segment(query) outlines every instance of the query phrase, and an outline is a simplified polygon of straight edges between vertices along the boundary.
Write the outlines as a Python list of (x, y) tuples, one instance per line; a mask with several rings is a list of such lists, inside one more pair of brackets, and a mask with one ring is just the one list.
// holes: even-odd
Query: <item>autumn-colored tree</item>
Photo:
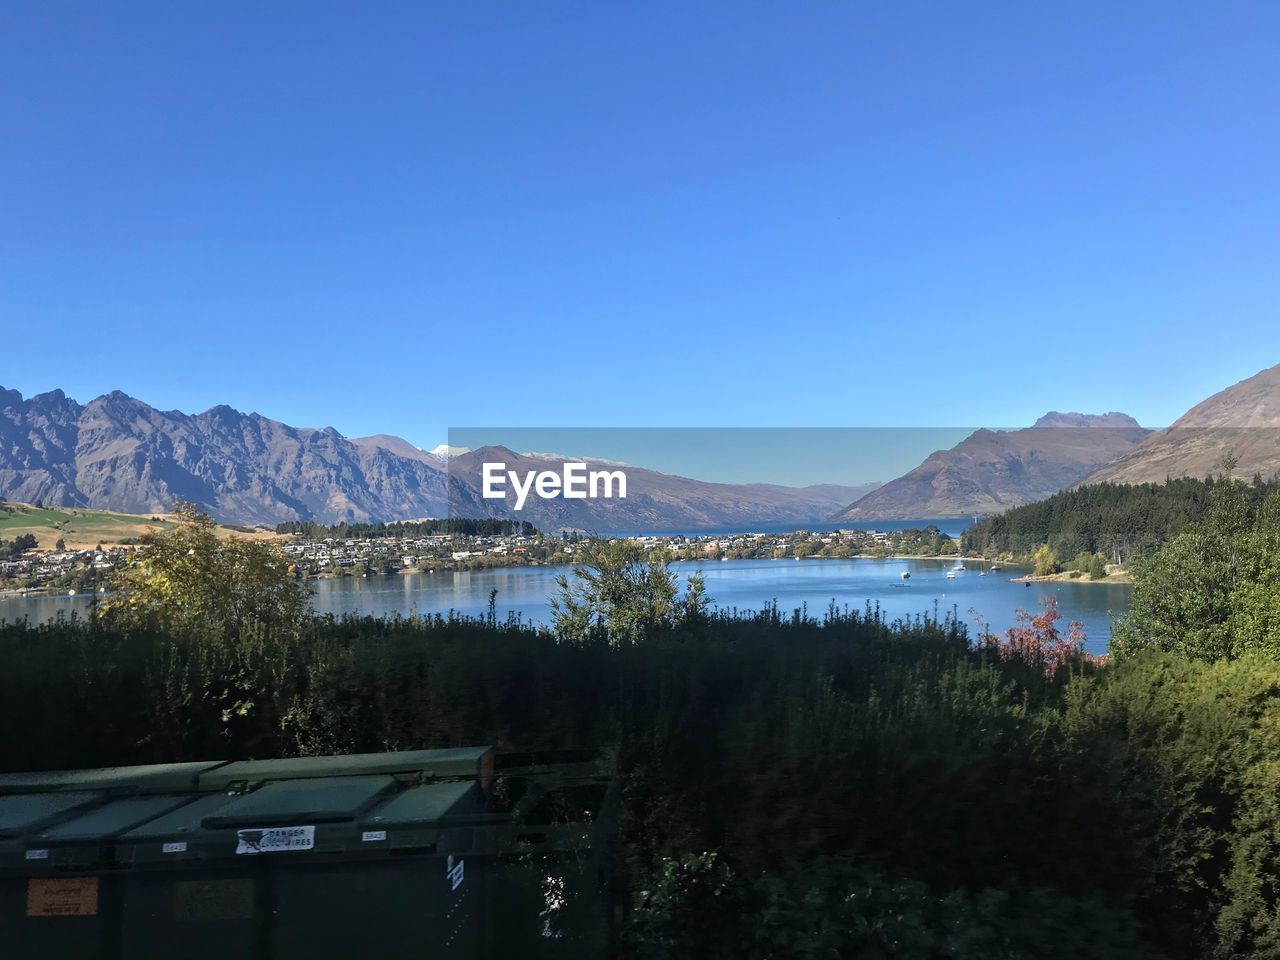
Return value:
[(213, 520), (185, 504), (176, 511), (177, 527), (145, 533), (137, 561), (113, 577), (113, 594), (99, 607), (99, 616), (120, 626), (141, 626), (176, 634), (215, 634), (234, 638), (249, 625), (293, 629), (300, 621), (306, 609), (306, 593), (290, 572), (287, 558), (275, 544), (236, 536), (221, 537)]
[(1065, 637), (1058, 628), (1058, 622), (1063, 618), (1056, 597), (1048, 596), (1041, 599), (1042, 611), (1036, 614), (1020, 608), (1015, 611), (1015, 624), (1002, 635), (985, 632), (979, 636), (978, 647), (996, 652), (1002, 659), (1023, 661), (1031, 665), (1040, 667), (1051, 677), (1062, 667), (1084, 655), (1084, 646), (1087, 639), (1081, 622), (1070, 621)]
[(1046, 576), (1058, 572), (1060, 567), (1058, 559), (1054, 551), (1047, 544), (1043, 544), (1033, 553), (1034, 575), (1039, 576)]

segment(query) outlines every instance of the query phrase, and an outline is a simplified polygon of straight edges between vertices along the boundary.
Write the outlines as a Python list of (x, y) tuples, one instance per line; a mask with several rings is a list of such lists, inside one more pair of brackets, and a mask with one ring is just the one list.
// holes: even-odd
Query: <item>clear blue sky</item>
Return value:
[(454, 425), (1017, 425), (1052, 409), (1123, 410), (1159, 426), (1215, 390), (1280, 360), (1280, 3), (1252, 3), (506, 3), (41, 3), (8, 3), (0, 17), (0, 384), (31, 394), (59, 386), (82, 401), (117, 387), (160, 407), (197, 411), (222, 402), (301, 425), (332, 425), (351, 436), (386, 431), (432, 446)]

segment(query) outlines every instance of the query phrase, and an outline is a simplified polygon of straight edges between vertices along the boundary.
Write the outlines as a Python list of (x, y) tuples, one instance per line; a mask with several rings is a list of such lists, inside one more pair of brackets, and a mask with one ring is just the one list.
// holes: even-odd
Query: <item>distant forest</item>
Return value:
[[(1058, 557), (1069, 557), (1084, 553), (1101, 554), (1110, 563), (1126, 564), (1132, 559), (1150, 556), (1189, 525), (1205, 520), (1209, 513), (1213, 488), (1219, 480), (1182, 478), (1159, 483), (1132, 485), (1103, 483), (1059, 492), (1047, 499), (980, 521), (966, 530), (961, 539), (964, 553), (1024, 557), (1046, 543)], [(1280, 482), (1256, 477), (1248, 489), (1256, 507), (1269, 492), (1280, 488)]]
[(326, 525), (311, 521), (289, 521), (278, 524), (275, 529), (277, 533), (299, 535), (308, 539), (338, 538), (415, 537), (439, 535), (486, 536), (504, 536), (516, 534), (531, 536), (539, 531), (529, 522), (498, 519), (477, 519), (453, 518), (449, 519), (430, 519), (384, 523), (342, 523)]

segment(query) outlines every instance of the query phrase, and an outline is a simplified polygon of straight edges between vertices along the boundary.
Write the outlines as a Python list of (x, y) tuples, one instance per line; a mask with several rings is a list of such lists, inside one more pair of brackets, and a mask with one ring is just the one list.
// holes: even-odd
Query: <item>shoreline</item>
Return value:
[(1010, 578), (1010, 582), (1019, 583), (1067, 583), (1097, 585), (1133, 585), (1134, 581), (1127, 572), (1109, 575), (1100, 579), (1094, 580), (1085, 575), (1073, 577), (1066, 572), (1038, 576), (1031, 574), (1020, 577)]
[[(967, 572), (991, 572), (989, 558), (951, 554), (917, 555), (885, 555), (856, 554), (850, 557), (780, 557), (734, 558), (730, 559), (785, 561), (789, 560), (816, 561), (857, 559), (890, 562), (917, 561), (944, 562), (960, 562), (986, 565), (984, 571), (972, 570)], [(1133, 581), (1127, 572), (1120, 572), (1095, 581), (1085, 576), (1073, 577), (1064, 572), (1039, 576), (1029, 573), (1007, 579), (1013, 583), (1065, 583), (1095, 585), (1132, 585)], [(507, 569), (530, 569), (536, 567), (562, 568), (572, 566), (573, 561), (562, 564), (499, 564), (438, 569), (430, 571), (404, 567), (389, 573), (370, 576), (425, 575)], [(64, 591), (30, 588), (25, 590), (0, 589), (0, 600), (70, 597)], [(725, 561), (709, 558), (681, 558), (672, 561), (672, 565), (720, 563)], [(353, 575), (318, 574), (303, 578), (304, 583), (308, 580), (328, 580), (361, 579)], [(1001, 562), (999, 573), (1026, 569), (1025, 565)], [(75, 593), (76, 597), (101, 596), (97, 592), (82, 591)]]

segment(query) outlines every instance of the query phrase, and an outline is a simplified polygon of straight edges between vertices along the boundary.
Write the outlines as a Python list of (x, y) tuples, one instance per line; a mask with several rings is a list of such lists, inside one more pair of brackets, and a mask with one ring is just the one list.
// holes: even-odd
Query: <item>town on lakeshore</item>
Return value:
[[(543, 533), (527, 525), (504, 521), (492, 522), (494, 532), (424, 532), (450, 523), (430, 520), (378, 525), (376, 533), (332, 535), (324, 527), (307, 533), (289, 531), (293, 525), (282, 524), (279, 532), (257, 531), (259, 536), (277, 537), (297, 576), (326, 578), (477, 569), (510, 566), (553, 566), (571, 564), (584, 534), (579, 532)], [(855, 529), (767, 533), (644, 535), (610, 538), (635, 541), (647, 551), (665, 551), (672, 561), (716, 561), (737, 559), (939, 557), (959, 557), (959, 542), (933, 525), (925, 527), (890, 531)], [(146, 547), (143, 541), (75, 549), (50, 549), (29, 534), (15, 551), (10, 540), (7, 559), (0, 559), (0, 590), (28, 592), (92, 592), (104, 590), (112, 573), (129, 565)]]

